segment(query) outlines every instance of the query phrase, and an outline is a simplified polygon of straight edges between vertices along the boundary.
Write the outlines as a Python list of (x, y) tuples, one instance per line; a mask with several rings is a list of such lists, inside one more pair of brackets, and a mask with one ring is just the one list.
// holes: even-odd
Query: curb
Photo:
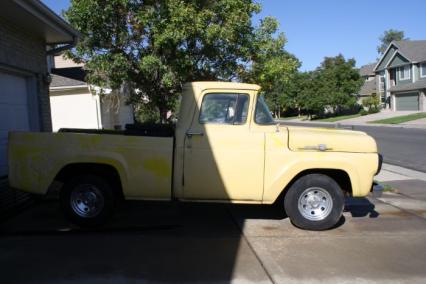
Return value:
[(407, 168), (402, 167), (384, 163), (382, 166), (382, 170), (387, 171), (391, 173), (404, 176), (411, 179), (416, 179), (426, 181), (426, 173), (409, 169)]
[(338, 126), (343, 126), (347, 128), (355, 127), (359, 126), (364, 127), (383, 127), (393, 128), (416, 129), (422, 129), (426, 130), (426, 125), (417, 125), (395, 124), (386, 124), (364, 123), (346, 123), (342, 121), (343, 122), (332, 122), (310, 121), (300, 121), (296, 119), (294, 120), (284, 120), (276, 119), (276, 123), (277, 122), (281, 124), (294, 124), (305, 124), (302, 126), (309, 126), (309, 124), (320, 126), (321, 125), (336, 128), (342, 128)]

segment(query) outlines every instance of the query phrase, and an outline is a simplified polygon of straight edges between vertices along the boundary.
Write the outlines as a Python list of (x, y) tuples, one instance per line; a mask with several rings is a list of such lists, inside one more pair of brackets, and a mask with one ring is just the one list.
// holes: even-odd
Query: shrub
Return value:
[(378, 96), (372, 96), (367, 98), (362, 101), (362, 104), (364, 107), (368, 112), (369, 113), (376, 113), (380, 111), (380, 101)]

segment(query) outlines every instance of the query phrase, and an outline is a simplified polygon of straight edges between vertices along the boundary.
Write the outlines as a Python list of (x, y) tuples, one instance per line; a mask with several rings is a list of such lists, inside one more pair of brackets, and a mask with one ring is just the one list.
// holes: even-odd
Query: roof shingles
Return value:
[(85, 78), (85, 72), (82, 67), (72, 67), (68, 68), (64, 68), (52, 69), (51, 71), (52, 75), (52, 81), (50, 85), (50, 87), (69, 87), (82, 86), (86, 85)]
[(396, 41), (392, 42), (398, 47), (398, 50), (410, 60), (414, 62), (421, 62), (426, 61), (426, 40), (408, 40), (404, 41)]

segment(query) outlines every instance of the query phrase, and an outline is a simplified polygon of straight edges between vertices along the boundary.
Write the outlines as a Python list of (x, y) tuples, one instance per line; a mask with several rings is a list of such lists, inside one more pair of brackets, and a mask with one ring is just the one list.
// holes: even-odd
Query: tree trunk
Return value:
[(168, 110), (165, 108), (159, 108), (160, 116), (160, 122), (161, 124), (165, 124), (167, 121), (167, 116)]

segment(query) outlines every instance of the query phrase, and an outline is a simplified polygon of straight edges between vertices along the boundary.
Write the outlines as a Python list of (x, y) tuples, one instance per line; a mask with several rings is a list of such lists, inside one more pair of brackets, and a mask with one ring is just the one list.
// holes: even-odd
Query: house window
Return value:
[(420, 76), (421, 78), (425, 78), (426, 76), (426, 63), (422, 63), (420, 66)]
[(410, 66), (406, 65), (407, 66), (403, 66), (398, 68), (399, 72), (398, 71), (399, 75), (399, 80), (407, 80), (411, 78), (410, 70)]
[(385, 87), (385, 77), (384, 75), (380, 75), (379, 86), (379, 91), (382, 92), (384, 91)]

